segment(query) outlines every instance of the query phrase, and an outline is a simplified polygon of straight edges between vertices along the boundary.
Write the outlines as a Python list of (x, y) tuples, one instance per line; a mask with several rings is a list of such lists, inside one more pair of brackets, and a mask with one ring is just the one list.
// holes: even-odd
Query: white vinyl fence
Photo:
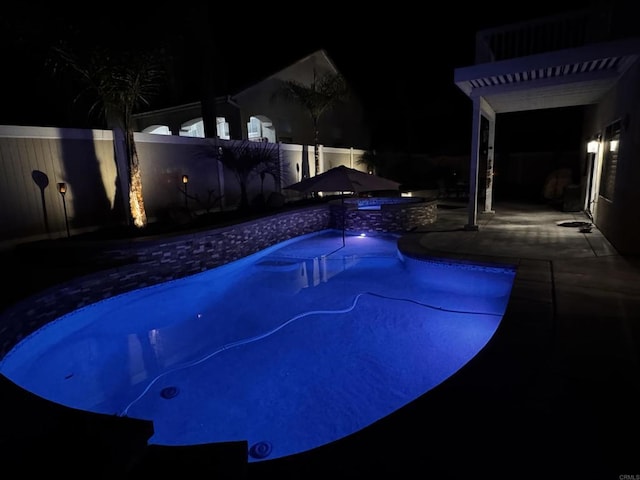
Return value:
[[(114, 158), (113, 135), (110, 130), (91, 130), (12, 126), (0, 126), (0, 248), (20, 242), (67, 236), (64, 210), (71, 234), (123, 221), (124, 202), (119, 196), (117, 171)], [(163, 218), (169, 210), (182, 208), (185, 204), (183, 175), (187, 175), (188, 208), (193, 212), (236, 208), (240, 200), (240, 186), (233, 172), (217, 160), (211, 139), (136, 133), (135, 140), (141, 167), (145, 208), (150, 222)], [(257, 171), (248, 184), (248, 196), (250, 200), (261, 193), (267, 196), (272, 192), (282, 193), (289, 200), (298, 198), (296, 193), (283, 188), (301, 179), (302, 172), (308, 168), (310, 176), (315, 174), (314, 147), (288, 144), (271, 144), (278, 149), (283, 174), (279, 185), (268, 175), (262, 180)], [(362, 169), (357, 162), (366, 153), (362, 150), (320, 146), (320, 172), (339, 165)], [(218, 140), (216, 145), (231, 147), (235, 141)], [(66, 194), (60, 195), (58, 183), (66, 184)]]

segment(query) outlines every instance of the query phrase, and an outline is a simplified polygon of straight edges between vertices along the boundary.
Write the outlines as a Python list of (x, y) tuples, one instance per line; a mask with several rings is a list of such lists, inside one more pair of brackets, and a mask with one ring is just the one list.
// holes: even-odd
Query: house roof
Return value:
[[(220, 104), (223, 103), (229, 103), (237, 105), (234, 99), (251, 90), (263, 82), (272, 78), (283, 77), (287, 77), (286, 72), (291, 70), (296, 66), (304, 63), (315, 57), (323, 62), (325, 66), (337, 73), (338, 71), (335, 64), (324, 49), (319, 49), (289, 64), (270, 74), (257, 79), (245, 80), (243, 87), (232, 89), (227, 93), (216, 97), (216, 102)], [(170, 105), (160, 108), (156, 108), (136, 113), (134, 118), (142, 118), (160, 113), (172, 112), (197, 108), (201, 105), (201, 101), (197, 100)]]
[(295, 70), (296, 67), (307, 62), (312, 61), (316, 62), (321, 61), (333, 71), (333, 73), (338, 73), (338, 70), (326, 51), (322, 48), (311, 53), (265, 77), (257, 81), (256, 81), (242, 89), (231, 94), (232, 98), (240, 96), (245, 92), (249, 90), (263, 82), (273, 78), (286, 78), (288, 72)]

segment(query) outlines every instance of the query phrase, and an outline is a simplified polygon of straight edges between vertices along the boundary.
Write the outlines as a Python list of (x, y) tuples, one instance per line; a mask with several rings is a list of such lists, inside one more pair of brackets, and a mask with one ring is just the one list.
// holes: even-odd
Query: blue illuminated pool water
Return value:
[(343, 248), (341, 233), (325, 231), (287, 241), (236, 262), (182, 279), (120, 295), (65, 315), (25, 339), (0, 361), (0, 373), (35, 394), (64, 405), (94, 412), (152, 420), (155, 428), (149, 443), (161, 445), (186, 445), (246, 440), (251, 448), (248, 461), (279, 458), (315, 448), (357, 432), (421, 396), (459, 370), (486, 345), (502, 320), (516, 271), (508, 268), (417, 260), (398, 253), (396, 236), (348, 237)]

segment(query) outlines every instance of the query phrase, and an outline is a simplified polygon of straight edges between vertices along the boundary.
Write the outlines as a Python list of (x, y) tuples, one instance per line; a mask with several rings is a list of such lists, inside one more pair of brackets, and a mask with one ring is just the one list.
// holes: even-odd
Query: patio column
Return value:
[(478, 187), (479, 150), (481, 118), (480, 97), (473, 98), (472, 130), (469, 178), (469, 191), (468, 214), (468, 222), (464, 227), (465, 230), (478, 230), (477, 219)]
[(495, 213), (492, 209), (492, 200), (494, 168), (494, 154), (495, 132), (495, 114), (493, 111), (487, 112), (488, 106), (482, 109), (484, 115), (488, 120), (487, 158), (486, 182), (485, 189), (485, 200), (484, 213)]

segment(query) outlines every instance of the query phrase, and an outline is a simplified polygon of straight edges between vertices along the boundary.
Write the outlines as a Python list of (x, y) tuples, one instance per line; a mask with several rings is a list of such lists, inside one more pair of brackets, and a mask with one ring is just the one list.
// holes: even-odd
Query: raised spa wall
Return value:
[[(101, 243), (91, 242), (79, 242), (72, 244), (75, 251), (82, 252), (83, 261), (104, 265), (118, 265), (50, 288), (10, 307), (0, 314), (0, 359), (23, 338), (48, 323), (70, 312), (105, 299), (130, 291), (202, 272), (252, 254), (278, 243), (294, 237), (330, 228), (341, 229), (344, 212), (345, 230), (352, 234), (399, 233), (411, 231), (419, 226), (435, 222), (437, 215), (437, 201), (418, 198), (399, 197), (390, 199), (345, 199), (343, 209), (341, 201), (333, 201), (328, 204), (279, 213), (263, 218), (231, 226), (150, 240), (133, 240)], [(369, 210), (362, 208), (371, 206), (377, 209)]]
[[(332, 221), (334, 226), (339, 229), (343, 227), (348, 234), (371, 234), (391, 232), (406, 232), (414, 230), (421, 226), (435, 222), (437, 213), (435, 201), (420, 197), (372, 197), (368, 198), (347, 198), (343, 200), (334, 200), (331, 204)], [(342, 222), (344, 216), (344, 226)]]

